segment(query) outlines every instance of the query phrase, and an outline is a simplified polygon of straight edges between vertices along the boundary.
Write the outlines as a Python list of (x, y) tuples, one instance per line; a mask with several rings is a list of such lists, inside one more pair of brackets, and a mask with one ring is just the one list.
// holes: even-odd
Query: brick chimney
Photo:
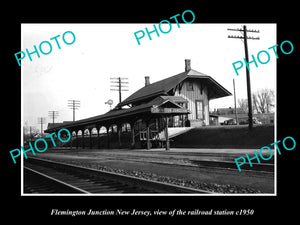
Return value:
[(149, 76), (145, 76), (145, 86), (151, 85), (150, 84), (150, 77)]
[(191, 70), (191, 60), (189, 59), (185, 59), (185, 72), (187, 72)]

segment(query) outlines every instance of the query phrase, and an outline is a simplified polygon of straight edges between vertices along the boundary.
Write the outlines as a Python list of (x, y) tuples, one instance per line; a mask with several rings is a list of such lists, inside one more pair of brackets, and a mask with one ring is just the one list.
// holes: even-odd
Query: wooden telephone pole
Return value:
[[(258, 40), (259, 40), (259, 37), (249, 37), (247, 36), (247, 32), (252, 32), (259, 33), (259, 30), (247, 30), (246, 25), (245, 26), (244, 24), (243, 29), (226, 29), (232, 31), (237, 31), (242, 32), (243, 35), (242, 36), (238, 36), (228, 35), (228, 38), (235, 38), (242, 39), (244, 40), (245, 58), (247, 63), (249, 62), (248, 53), (248, 48), (247, 39)], [(252, 130), (253, 126), (253, 122), (252, 105), (251, 88), (250, 77), (250, 73), (249, 68), (248, 70), (246, 66), (246, 70), (247, 88), (248, 108), (248, 114), (249, 126), (249, 130)]]
[(119, 104), (122, 100), (122, 91), (128, 91), (128, 78), (116, 77), (112, 78), (109, 79), (111, 79), (110, 83), (111, 81), (111, 87), (110, 85), (111, 89), (109, 90), (114, 91), (118, 91), (119, 93)]
[(41, 124), (41, 134), (43, 134), (43, 124), (45, 124), (45, 122), (46, 118), (44, 117), (38, 117), (38, 124)]
[(235, 114), (236, 124), (238, 125), (239, 124), (238, 121), (237, 111), (236, 104), (236, 98), (235, 85), (235, 81), (233, 78), (233, 83), (234, 97), (234, 102)]
[(51, 119), (52, 117), (52, 122), (54, 127), (55, 119), (56, 118), (57, 118), (59, 114), (58, 111), (48, 111), (48, 115)]
[(78, 100), (68, 100), (68, 107), (73, 110), (73, 121), (75, 121), (75, 110), (77, 110), (80, 106), (80, 101)]

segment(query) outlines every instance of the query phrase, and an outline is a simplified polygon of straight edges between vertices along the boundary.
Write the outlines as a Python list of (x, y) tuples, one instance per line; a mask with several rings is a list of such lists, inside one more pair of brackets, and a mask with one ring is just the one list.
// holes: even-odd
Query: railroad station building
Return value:
[[(169, 141), (170, 129), (177, 130), (176, 132), (188, 129), (192, 127), (205, 126), (209, 125), (209, 101), (213, 99), (225, 97), (232, 94), (211, 77), (195, 70), (191, 69), (191, 60), (185, 59), (185, 71), (181, 73), (150, 84), (150, 77), (145, 77), (145, 86), (135, 92), (127, 98), (118, 104), (115, 108), (104, 114), (72, 122), (64, 123), (54, 126), (48, 127), (45, 133), (51, 133), (56, 132), (62, 128), (68, 129), (72, 133), (71, 147), (108, 148), (115, 147), (120, 148), (124, 147), (139, 148), (164, 147), (168, 150), (170, 147)], [(100, 133), (104, 126), (106, 133)]]

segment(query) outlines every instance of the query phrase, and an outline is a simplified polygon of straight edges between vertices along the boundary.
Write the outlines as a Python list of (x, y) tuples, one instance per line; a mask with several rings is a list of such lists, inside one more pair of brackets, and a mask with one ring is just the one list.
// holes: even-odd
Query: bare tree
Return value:
[(248, 112), (248, 103), (247, 99), (238, 99), (238, 107), (242, 109), (244, 112)]
[(23, 135), (25, 141), (31, 141), (34, 137), (36, 135), (41, 132), (39, 132), (39, 131), (36, 127), (32, 126), (28, 126), (28, 125), (25, 121), (25, 126), (23, 126), (23, 133), (24, 137)]
[(270, 89), (264, 88), (266, 89), (261, 89), (254, 93), (253, 92), (252, 99), (254, 107), (254, 108), (257, 112), (258, 113), (268, 113), (270, 112), (272, 107), (274, 107), (274, 91)]
[[(265, 88), (266, 89), (261, 89), (252, 94), (252, 101), (253, 109), (254, 113), (269, 113), (271, 112), (273, 107), (274, 107), (274, 96), (275, 98), (274, 92), (273, 90)], [(247, 99), (238, 99), (238, 106), (244, 110), (246, 112), (248, 112), (248, 104)]]

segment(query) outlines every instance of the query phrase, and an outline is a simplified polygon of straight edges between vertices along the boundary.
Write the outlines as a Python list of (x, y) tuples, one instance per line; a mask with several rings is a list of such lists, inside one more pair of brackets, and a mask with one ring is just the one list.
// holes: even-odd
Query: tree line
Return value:
[[(274, 112), (275, 102), (275, 95), (274, 90), (266, 88), (262, 89), (260, 89), (253, 93), (252, 94), (252, 101), (253, 113), (269, 113)], [(239, 108), (241, 108), (246, 112), (248, 112), (248, 100), (246, 99), (238, 99), (238, 104)]]

